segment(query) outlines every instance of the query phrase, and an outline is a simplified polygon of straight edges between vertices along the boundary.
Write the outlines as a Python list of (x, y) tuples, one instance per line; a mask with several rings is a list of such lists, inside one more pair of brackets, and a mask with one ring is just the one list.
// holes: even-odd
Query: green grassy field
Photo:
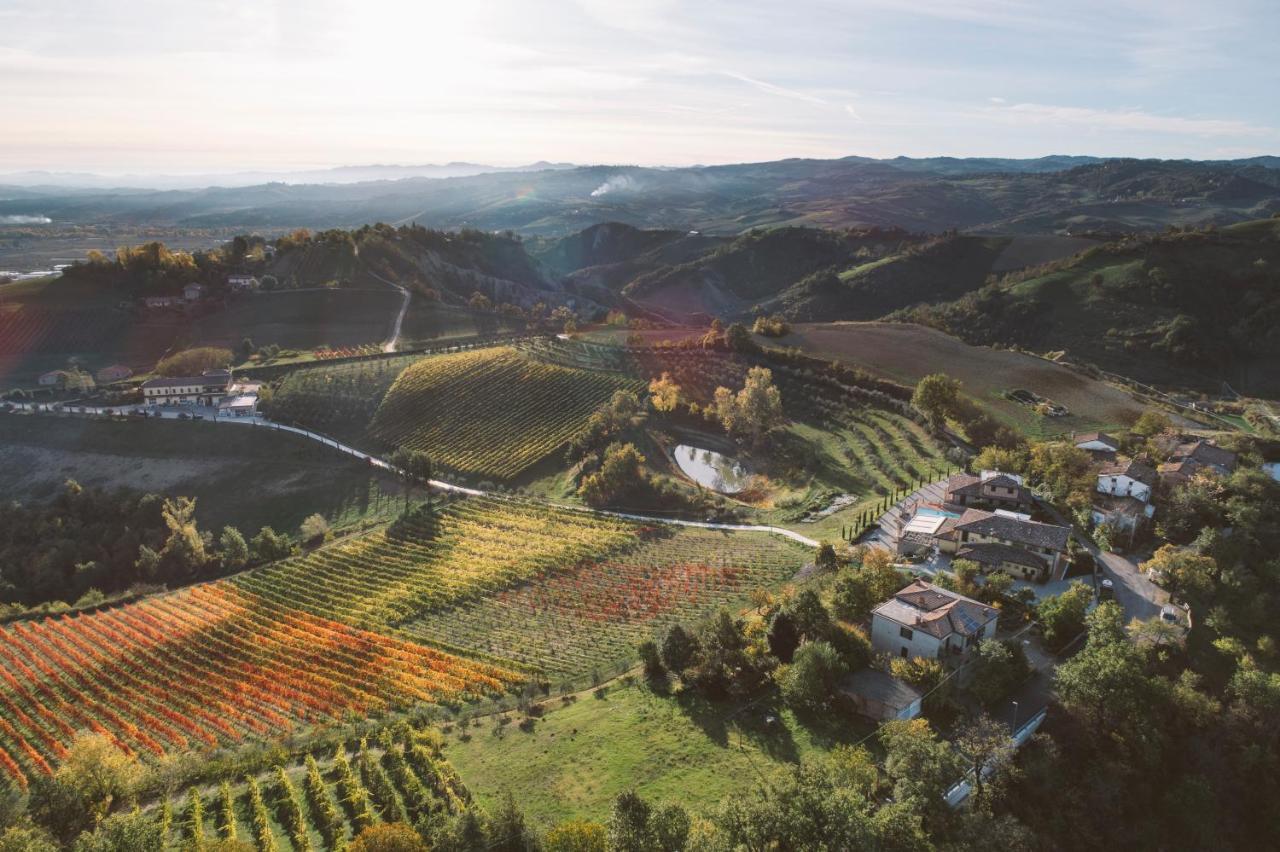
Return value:
[(69, 477), (87, 486), (122, 487), (197, 498), (197, 521), (203, 529), (218, 529), (227, 523), (251, 532), (267, 524), (279, 531), (295, 532), (304, 518), (318, 511), (338, 527), (391, 515), (400, 509), (398, 486), (364, 465), (300, 437), (247, 426), (176, 421), (145, 420), (122, 422), (7, 414), (0, 416), (0, 491), (7, 499), (44, 500), (57, 493)]
[(508, 790), (515, 794), (529, 821), (544, 827), (571, 817), (605, 820), (617, 794), (632, 789), (654, 803), (678, 802), (695, 814), (707, 810), (748, 782), (767, 781), (803, 760), (819, 756), (840, 744), (857, 742), (871, 733), (872, 725), (859, 719), (833, 716), (822, 725), (809, 726), (770, 699), (751, 705), (713, 704), (697, 698), (660, 696), (640, 685), (609, 687), (601, 699), (586, 693), (569, 705), (553, 699), (553, 709), (529, 732), (483, 720), (478, 726), (450, 733), (444, 753), (482, 805), (494, 807)]

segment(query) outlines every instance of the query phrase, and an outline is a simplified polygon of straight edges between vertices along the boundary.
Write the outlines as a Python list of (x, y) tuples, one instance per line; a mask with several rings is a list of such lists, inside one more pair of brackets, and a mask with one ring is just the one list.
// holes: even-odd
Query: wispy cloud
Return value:
[(723, 75), (752, 86), (765, 93), (822, 106), (829, 105), (827, 100), (807, 92), (781, 86), (731, 71), (721, 71)]
[(1203, 118), (1156, 114), (1135, 108), (1115, 109), (1102, 109), (1030, 103), (1007, 104), (985, 107), (987, 113), (1009, 124), (1053, 125), (1083, 129), (1205, 136), (1256, 136), (1277, 135), (1277, 129), (1232, 119)]

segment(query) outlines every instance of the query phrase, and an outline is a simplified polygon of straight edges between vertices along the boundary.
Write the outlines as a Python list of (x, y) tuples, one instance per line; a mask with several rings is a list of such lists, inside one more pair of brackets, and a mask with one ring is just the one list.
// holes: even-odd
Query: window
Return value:
[(907, 640), (911, 640), (913, 636), (913, 632), (910, 628), (904, 627), (900, 627), (900, 637)]

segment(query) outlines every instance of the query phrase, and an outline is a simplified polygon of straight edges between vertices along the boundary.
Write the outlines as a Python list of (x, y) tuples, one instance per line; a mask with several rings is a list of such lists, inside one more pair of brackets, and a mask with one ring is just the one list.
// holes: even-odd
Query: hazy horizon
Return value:
[(1227, 159), (1280, 152), (1279, 65), (1272, 60), (1280, 21), (1261, 0), (1234, 0), (1216, 5), (1138, 0), (1078, 3), (1070, 10), (1017, 0), (922, 1), (907, 8), (886, 0), (679, 4), (671, 0), (634, 4), (597, 0), (558, 3), (497, 0), (444, 6), (376, 0), (353, 7), (340, 0), (166, 4), (155, 0), (11, 0), (0, 12), (0, 173), (37, 171), (172, 175), (321, 169), (355, 164), (468, 162), (505, 166), (539, 161), (679, 166), (808, 157), (977, 156), (1029, 158), (1071, 150), (1147, 158)]

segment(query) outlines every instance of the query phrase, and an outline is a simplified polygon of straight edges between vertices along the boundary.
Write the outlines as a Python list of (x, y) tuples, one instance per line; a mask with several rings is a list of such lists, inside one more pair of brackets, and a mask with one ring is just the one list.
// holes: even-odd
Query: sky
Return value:
[(372, 163), (420, 164), (461, 161), (511, 166), (536, 161), (654, 165), (742, 162), (797, 157), (933, 155), (1027, 157), (1058, 154), (1210, 159), (1280, 153), (1280, 4), (1272, 0), (1074, 0), (1050, 2), (1011, 0), (731, 0), (561, 0), (359, 0), (0, 0), (0, 172), (39, 170), (169, 174), (306, 169)]

